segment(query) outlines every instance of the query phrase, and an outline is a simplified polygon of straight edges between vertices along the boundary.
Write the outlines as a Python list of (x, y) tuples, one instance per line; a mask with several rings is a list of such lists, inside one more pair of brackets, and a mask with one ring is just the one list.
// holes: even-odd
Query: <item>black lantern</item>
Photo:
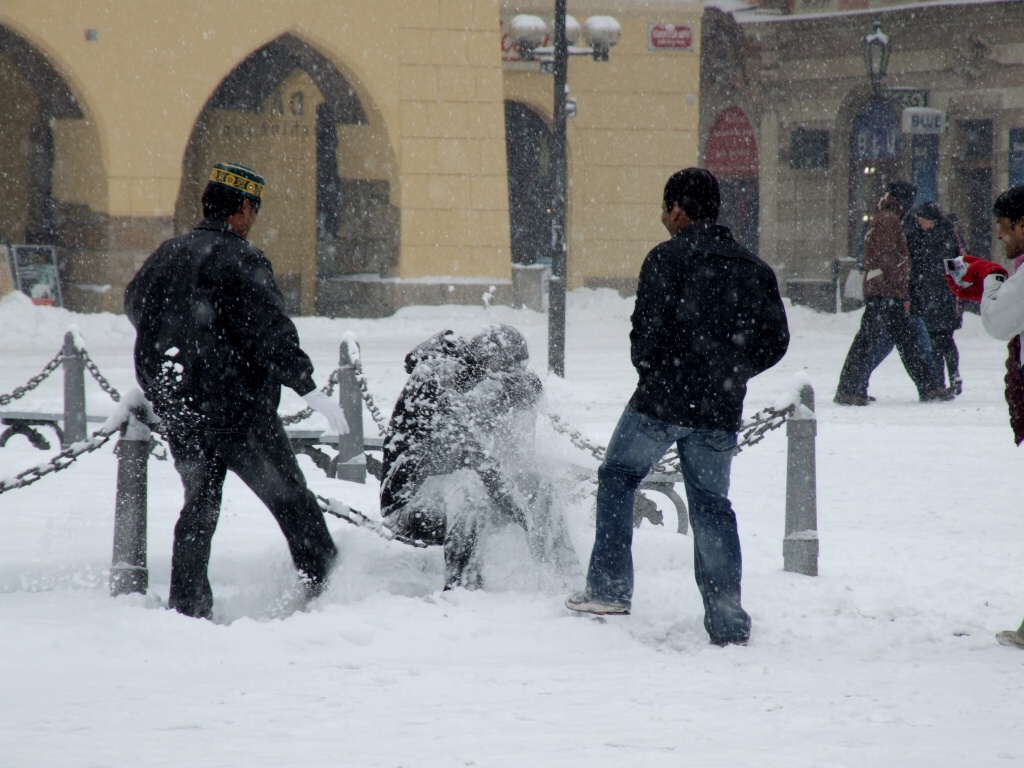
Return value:
[(873, 89), (876, 93), (879, 89), (880, 83), (886, 74), (890, 53), (890, 43), (888, 35), (881, 30), (881, 22), (875, 21), (873, 25), (873, 31), (862, 39), (861, 45), (867, 71)]

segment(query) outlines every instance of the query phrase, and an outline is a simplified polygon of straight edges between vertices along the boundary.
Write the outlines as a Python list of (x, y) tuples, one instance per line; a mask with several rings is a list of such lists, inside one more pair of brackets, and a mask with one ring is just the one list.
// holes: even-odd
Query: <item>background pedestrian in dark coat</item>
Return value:
[(945, 281), (945, 260), (960, 257), (960, 244), (951, 222), (937, 203), (927, 202), (911, 213), (904, 221), (904, 230), (910, 255), (911, 273), (909, 292), (912, 314), (921, 317), (926, 327), (931, 344), (933, 364), (943, 384), (948, 370), (950, 390), (957, 396), (962, 392), (962, 382), (959, 370), (959, 354), (953, 338), (954, 331), (962, 326), (962, 313), (958, 299), (949, 291)]
[(264, 179), (251, 169), (237, 164), (217, 163), (202, 195), (204, 219), (193, 231), (160, 244), (127, 286), (124, 311), (136, 329), (135, 362), (137, 380), (166, 427), (165, 435), (185, 490), (185, 503), (175, 527), (169, 605), (183, 614), (210, 619), (214, 600), (207, 572), (227, 469), (236, 473), (271, 511), (282, 530), (309, 597), (322, 591), (337, 553), (316, 500), (307, 487), (277, 412), (282, 384), (293, 389), (326, 417), (332, 430), (347, 434), (348, 426), (340, 406), (315, 388), (312, 362), (302, 350), (294, 324), (283, 312), (283, 301), (268, 259), (246, 240), (260, 208)]

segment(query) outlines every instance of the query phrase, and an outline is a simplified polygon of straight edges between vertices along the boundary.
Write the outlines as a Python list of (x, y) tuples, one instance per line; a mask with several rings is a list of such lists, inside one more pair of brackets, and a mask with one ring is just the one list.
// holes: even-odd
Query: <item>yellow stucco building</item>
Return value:
[[(518, 57), (504, 33), (515, 14), (534, 13), (550, 21), (554, 4), (489, 0), (383, 0), (330, 3), (319, 0), (119, 2), (112, 0), (4, 0), (0, 15), (0, 237), (7, 242), (57, 246), (65, 304), (73, 309), (120, 311), (123, 286), (159, 241), (190, 228), (199, 216), (198, 197), (212, 162), (223, 159), (255, 166), (269, 181), (253, 240), (268, 253), (292, 312), (337, 315), (385, 315), (405, 303), (478, 302), (482, 286), (495, 285), (498, 301), (512, 301), (513, 265), (528, 265), (547, 256), (548, 146), (553, 108), (552, 78)], [(569, 286), (630, 286), (646, 251), (662, 237), (658, 215), (662, 183), (673, 170), (696, 163), (701, 3), (666, 0), (626, 3), (575, 0), (568, 10), (579, 19), (609, 13), (620, 22), (623, 36), (606, 63), (573, 56), (568, 79), (578, 114), (568, 125)]]

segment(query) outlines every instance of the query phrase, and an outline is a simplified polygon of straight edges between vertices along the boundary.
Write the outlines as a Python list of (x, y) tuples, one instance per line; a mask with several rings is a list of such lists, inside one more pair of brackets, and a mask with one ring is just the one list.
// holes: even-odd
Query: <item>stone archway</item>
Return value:
[(251, 165), (268, 179), (263, 208), (251, 238), (271, 259), (289, 311), (294, 314), (335, 313), (339, 309), (322, 300), (322, 287), (332, 278), (354, 274), (390, 275), (398, 263), (399, 239), (398, 211), (390, 205), (390, 174), (366, 155), (380, 151), (381, 136), (375, 134), (354, 88), (329, 59), (300, 38), (286, 33), (251, 54), (218, 85), (197, 120), (186, 151), (175, 220), (176, 231), (186, 231), (200, 217), (199, 200), (211, 164), (221, 159)]
[(54, 146), (53, 122), (59, 120), (77, 120), (83, 117), (78, 101), (62, 77), (44, 54), (8, 28), (0, 26), (0, 102), (6, 106), (0, 113), (0, 136), (4, 137), (0, 151), (0, 198), (5, 202), (0, 208), (0, 236), (15, 242), (56, 244), (58, 238), (53, 188)]
[(552, 168), (550, 154), (551, 130), (541, 116), (527, 105), (514, 101), (505, 101), (505, 114), (511, 253), (512, 263), (523, 265), (551, 262), (551, 209), (553, 190)]
[(757, 253), (759, 242), (759, 159), (756, 135), (752, 124), (742, 108), (733, 104), (719, 112), (712, 125), (704, 152), (704, 164), (719, 180), (722, 198), (722, 203), (719, 221), (731, 229), (736, 240)]
[(903, 179), (903, 147), (899, 111), (893, 102), (883, 97), (870, 97), (857, 108), (850, 135), (849, 154), (848, 250), (850, 258), (860, 261), (863, 256), (863, 243), (865, 234), (876, 212), (876, 206), (886, 185), (890, 182)]

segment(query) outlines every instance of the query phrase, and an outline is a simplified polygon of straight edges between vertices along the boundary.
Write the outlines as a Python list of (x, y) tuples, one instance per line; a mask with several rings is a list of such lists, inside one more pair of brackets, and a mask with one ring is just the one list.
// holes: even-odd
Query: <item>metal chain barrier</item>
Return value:
[[(780, 410), (770, 407), (763, 409), (741, 423), (739, 440), (733, 454), (738, 454), (745, 448), (756, 444), (762, 440), (767, 432), (777, 429), (783, 425), (793, 413), (796, 406), (792, 405)], [(585, 452), (589, 452), (596, 460), (603, 461), (607, 449), (590, 441), (577, 430), (572, 429), (557, 415), (548, 413), (547, 415), (556, 432), (566, 435), (575, 447)], [(651, 471), (660, 474), (673, 474), (677, 472), (678, 460), (678, 450), (673, 446)]]
[[(589, 452), (597, 461), (602, 462), (607, 449), (590, 441), (577, 430), (572, 429), (557, 415), (548, 413), (547, 415), (557, 433), (566, 435), (575, 447), (585, 452)], [(659, 474), (672, 474), (677, 471), (673, 465), (677, 463), (678, 455), (677, 449), (673, 447), (665, 455), (651, 470)]]
[(63, 351), (59, 351), (55, 356), (43, 369), (39, 374), (29, 379), (25, 385), (16, 387), (12, 393), (4, 395), (0, 395), (0, 406), (5, 406), (20, 398), (37, 387), (57, 369), (60, 367), (63, 357)]
[(738, 454), (745, 448), (756, 444), (761, 441), (766, 433), (782, 426), (795, 411), (796, 405), (792, 404), (784, 409), (779, 410), (772, 407), (765, 408), (755, 414), (741, 425), (741, 436), (733, 454)]
[[(307, 418), (313, 414), (313, 408), (307, 408), (299, 412), (290, 416), (281, 417), (282, 422), (284, 426), (290, 426), (299, 422)], [(335, 389), (338, 383), (338, 370), (336, 369), (330, 373), (327, 384), (320, 390), (328, 396), (332, 396)]]
[(322, 512), (346, 521), (358, 527), (369, 529), (385, 539), (391, 541), (395, 541), (419, 548), (425, 548), (430, 546), (422, 540), (408, 537), (392, 530), (380, 522), (368, 517), (363, 513), (336, 500), (317, 495), (316, 497)]
[(110, 430), (99, 429), (88, 439), (70, 446), (54, 456), (47, 462), (20, 473), (12, 480), (0, 479), (0, 494), (33, 484), (45, 476), (69, 468), (81, 455), (97, 450), (107, 443), (113, 436), (119, 433), (126, 422)]
[(98, 367), (88, 354), (84, 348), (80, 350), (83, 357), (86, 368), (100, 386), (102, 390), (108, 394), (114, 402), (120, 402), (121, 396), (117, 389), (101, 374)]
[(377, 426), (380, 436), (384, 436), (387, 430), (387, 424), (380, 410), (375, 403), (372, 396), (369, 391), (366, 377), (362, 369), (361, 360), (357, 360), (355, 364), (355, 374), (362, 393), (362, 398), (374, 421)]

